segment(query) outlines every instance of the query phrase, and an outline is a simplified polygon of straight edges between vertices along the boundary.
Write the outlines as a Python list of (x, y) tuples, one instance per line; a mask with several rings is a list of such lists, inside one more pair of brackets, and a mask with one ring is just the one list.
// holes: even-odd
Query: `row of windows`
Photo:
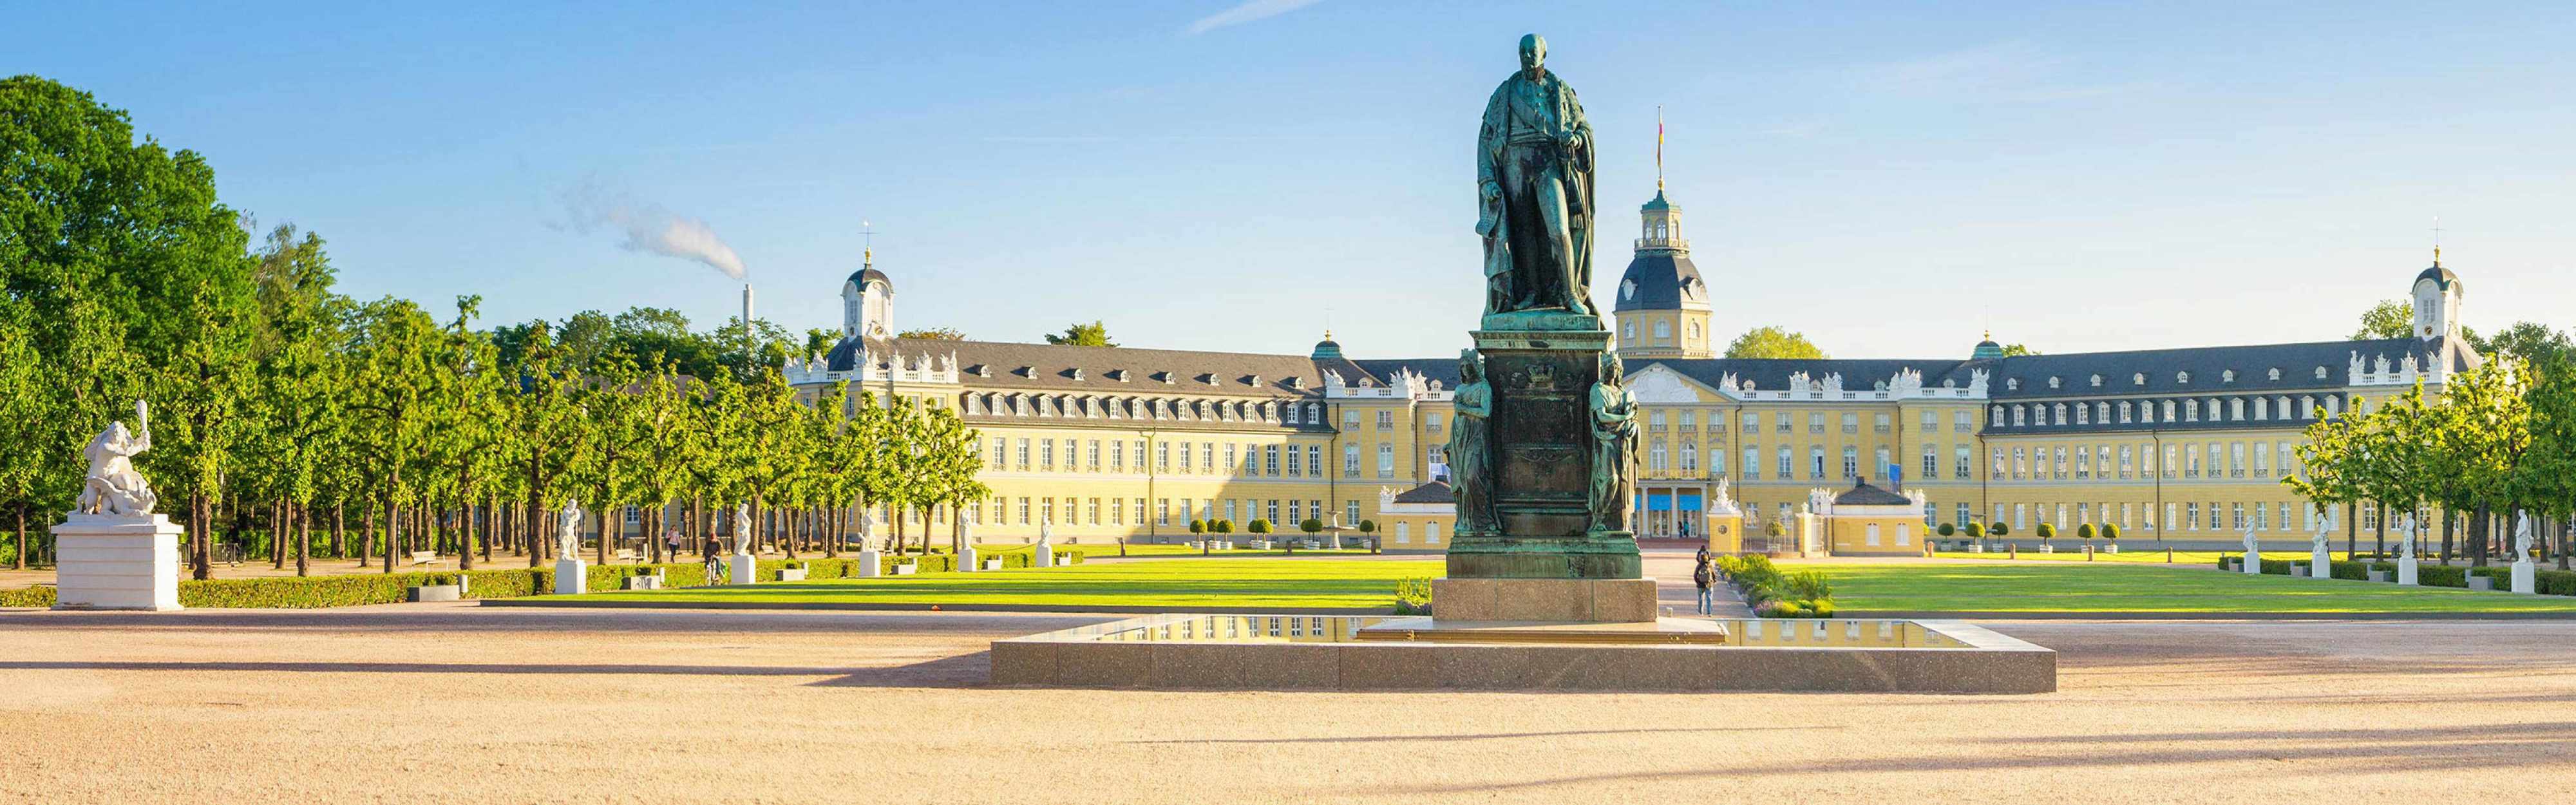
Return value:
[[(2162, 509), (2167, 531), (2208, 531), (2240, 533), (2250, 527), (2257, 531), (2313, 532), (2321, 516), (2315, 507), (2289, 502), (2167, 502)], [(2033, 513), (2042, 521), (2050, 521), (2062, 536), (2073, 536), (2072, 528), (2085, 524), (2102, 525), (2116, 524), (2125, 531), (2135, 529), (2155, 530), (2157, 521), (2153, 504), (2109, 503), (1993, 504), (1993, 522), (2006, 523), (2025, 535), (2034, 527)]]
[[(1973, 414), (1966, 410), (1953, 410), (1951, 418), (1951, 432), (1968, 433), (1974, 430)], [(1773, 413), (1774, 433), (1794, 433), (1797, 413), (1781, 411)], [(1940, 411), (1926, 409), (1920, 412), (1919, 433), (1934, 433), (1940, 430)], [(1823, 412), (1806, 412), (1806, 430), (1812, 434), (1826, 433), (1828, 428), (1828, 414)], [(1837, 422), (1842, 433), (1852, 434), (1860, 433), (1861, 421), (1858, 412), (1842, 412)], [(1760, 412), (1742, 412), (1740, 416), (1740, 429), (1747, 434), (1760, 432), (1762, 416)], [(1873, 433), (1891, 433), (1893, 416), (1886, 412), (1873, 412), (1870, 426)], [(1693, 412), (1682, 410), (1680, 422), (1684, 430), (1694, 427)], [(1661, 412), (1650, 413), (1649, 428), (1658, 428), (1664, 424)], [(1723, 423), (1713, 416), (1709, 422), (1713, 431), (1723, 432)]]
[[(1840, 466), (1842, 480), (1856, 480), (1864, 470), (1876, 475), (1884, 475), (1893, 464), (1890, 447), (1876, 447), (1872, 455), (1873, 463), (1865, 467), (1860, 464), (1861, 457), (1858, 446), (1846, 445), (1840, 450)], [(1918, 479), (1941, 478), (1944, 451), (1938, 443), (1925, 443), (1921, 448)], [(1794, 446), (1782, 445), (1775, 449), (1771, 479), (1792, 480), (1799, 477)], [(1749, 444), (1741, 452), (1741, 474), (1744, 481), (1764, 480), (1763, 447)], [(1950, 477), (1960, 480), (1972, 479), (1972, 450), (1967, 444), (1949, 447)], [(1827, 478), (1829, 453), (1823, 445), (1809, 445), (1805, 478), (1819, 480)], [(1679, 469), (1685, 473), (1697, 473), (1700, 454), (1695, 444), (1684, 442), (1678, 447)], [(1647, 461), (1650, 472), (1667, 470), (1669, 455), (1663, 442), (1649, 444)], [(1726, 476), (1725, 451), (1713, 445), (1708, 454), (1710, 477)]]
[[(992, 524), (1038, 525), (1045, 522), (1069, 525), (1116, 526), (1147, 524), (1147, 498), (997, 497), (991, 501)], [(1185, 528), (1187, 520), (1211, 521), (1221, 519), (1236, 522), (1238, 530), (1254, 519), (1268, 519), (1282, 532), (1292, 532), (1307, 518), (1323, 519), (1331, 516), (1322, 500), (1186, 499), (1156, 498), (1154, 502), (1153, 525), (1174, 526), (1176, 516)], [(1345, 502), (1339, 526), (1354, 527), (1360, 518), (1360, 503), (1355, 500)], [(978, 502), (967, 503), (965, 515), (969, 523), (987, 524), (985, 504)]]
[[(1233, 477), (1325, 477), (1327, 471), (1320, 445), (1241, 444), (1182, 440), (1151, 442), (1154, 470), (1159, 473), (1223, 474)], [(1146, 472), (1147, 440), (1026, 437), (991, 437), (988, 469), (1026, 471)], [(1376, 471), (1379, 479), (1395, 479), (1396, 459), (1394, 442), (1376, 444)], [(1345, 478), (1361, 478), (1362, 445), (1344, 444), (1342, 472)], [(1439, 448), (1433, 447), (1427, 457), (1436, 464), (1442, 460)]]
[(2163, 478), (2269, 478), (2276, 468), (2284, 476), (2295, 473), (2295, 442), (2237, 442), (2171, 443), (2163, 445), (2161, 461), (2156, 446), (2148, 443), (2105, 445), (2052, 446), (1997, 448), (1991, 450), (1991, 478), (2019, 480), (2120, 480), (2156, 478), (2160, 472)]
[(1002, 392), (969, 392), (963, 398), (965, 412), (970, 415), (1230, 422), (1261, 422), (1290, 425), (1325, 423), (1323, 402), (1228, 400)]
[[(2243, 421), (2252, 421), (2315, 420), (2320, 404), (2316, 396), (2302, 395), (2294, 403), (2289, 396), (2166, 399), (2160, 400), (2035, 403), (1990, 406), (1990, 427), (2027, 426), (2113, 424), (2115, 412), (2117, 424), (2148, 423), (2162, 422)], [(2328, 417), (2341, 414), (2342, 399), (2328, 394), (2321, 404)]]

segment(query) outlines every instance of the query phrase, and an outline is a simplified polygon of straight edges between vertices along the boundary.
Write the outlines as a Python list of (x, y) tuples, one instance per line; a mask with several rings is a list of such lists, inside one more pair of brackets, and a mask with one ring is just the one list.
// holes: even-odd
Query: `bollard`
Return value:
[(2017, 559), (2018, 555), (2018, 548), (2017, 543), (2008, 546), (2008, 558), (2013, 559)]
[(2170, 545), (2167, 549), (2167, 556), (2166, 563), (2171, 564), (2175, 562), (2174, 552)]

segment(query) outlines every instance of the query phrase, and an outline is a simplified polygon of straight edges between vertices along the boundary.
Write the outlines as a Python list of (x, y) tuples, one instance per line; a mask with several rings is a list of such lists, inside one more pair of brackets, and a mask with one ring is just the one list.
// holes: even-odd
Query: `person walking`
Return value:
[(1714, 610), (1713, 589), (1715, 573), (1711, 562), (1704, 560), (1698, 563), (1692, 578), (1698, 589), (1698, 613), (1704, 616), (1713, 615)]
[(1707, 545), (1704, 543), (1697, 547), (1695, 554), (1695, 562), (1702, 565), (1706, 565), (1713, 559)]

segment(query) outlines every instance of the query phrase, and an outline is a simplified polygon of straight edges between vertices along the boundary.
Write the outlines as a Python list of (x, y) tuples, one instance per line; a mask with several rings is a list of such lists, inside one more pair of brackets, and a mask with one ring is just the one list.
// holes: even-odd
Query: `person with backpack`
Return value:
[(1698, 613), (1704, 616), (1713, 615), (1714, 609), (1713, 595), (1715, 579), (1715, 573), (1711, 562), (1703, 560), (1697, 563), (1693, 578), (1698, 590)]

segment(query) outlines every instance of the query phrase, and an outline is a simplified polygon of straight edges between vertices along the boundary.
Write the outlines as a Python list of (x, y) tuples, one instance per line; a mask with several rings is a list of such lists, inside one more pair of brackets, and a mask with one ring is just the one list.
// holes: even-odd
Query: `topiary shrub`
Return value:
[(2120, 535), (2120, 527), (2116, 524), (2104, 524), (2101, 530), (2101, 536), (2108, 541), (2116, 541)]
[(1989, 535), (1999, 538), (2009, 537), (2012, 528), (2008, 524), (1999, 522), (1993, 524), (1988, 531)]
[(1965, 525), (1965, 535), (1972, 539), (1981, 539), (1985, 537), (1987, 532), (1983, 524), (1974, 522)]
[(1945, 537), (1953, 536), (1958, 532), (1952, 523), (1942, 523), (1937, 528), (1937, 532), (1940, 536)]

